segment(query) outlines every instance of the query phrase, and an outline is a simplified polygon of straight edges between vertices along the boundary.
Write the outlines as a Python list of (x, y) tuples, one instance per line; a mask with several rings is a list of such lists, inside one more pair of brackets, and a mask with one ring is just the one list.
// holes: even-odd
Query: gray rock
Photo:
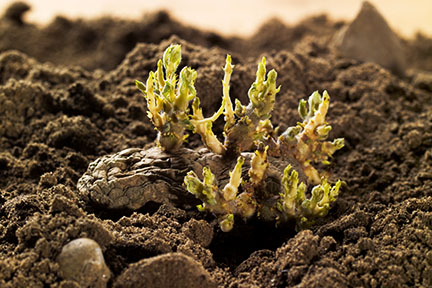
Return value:
[(180, 253), (169, 253), (166, 254), (142, 260), (136, 263), (132, 264), (119, 276), (114, 284), (114, 287), (131, 288), (139, 287), (154, 288), (168, 287), (183, 288), (215, 288), (218, 286), (201, 264), (190, 257)]
[(406, 67), (404, 51), (399, 39), (392, 30), (384, 18), (371, 3), (364, 1), (360, 11), (352, 23), (342, 29), (335, 39), (335, 46), (340, 53), (345, 57), (363, 61), (368, 61), (376, 63), (398, 75), (404, 75)]
[(110, 277), (110, 271), (105, 263), (101, 248), (94, 240), (86, 238), (80, 238), (72, 241), (65, 245), (57, 258), (57, 261), (60, 267), (60, 276), (64, 279), (78, 282), (83, 287), (105, 288)]

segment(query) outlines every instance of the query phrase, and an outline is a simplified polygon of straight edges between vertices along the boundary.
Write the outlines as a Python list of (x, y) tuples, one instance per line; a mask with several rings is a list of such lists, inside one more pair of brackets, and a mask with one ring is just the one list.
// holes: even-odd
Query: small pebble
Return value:
[(98, 243), (91, 239), (85, 238), (80, 238), (72, 241), (65, 245), (57, 258), (57, 261), (60, 267), (60, 276), (65, 280), (70, 280), (78, 282), (83, 287), (105, 288), (110, 277), (110, 271), (105, 263), (102, 251)]

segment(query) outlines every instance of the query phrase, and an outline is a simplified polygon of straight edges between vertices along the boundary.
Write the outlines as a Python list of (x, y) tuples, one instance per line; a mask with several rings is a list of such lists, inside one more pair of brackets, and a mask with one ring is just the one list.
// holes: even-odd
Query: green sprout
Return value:
[(249, 177), (250, 181), (253, 185), (258, 185), (264, 179), (265, 173), (269, 165), (267, 158), (267, 151), (269, 147), (270, 146), (266, 146), (264, 150), (265, 151), (262, 151), (256, 150), (251, 160), (250, 166), (251, 166), (248, 172)]
[(318, 184), (322, 182), (322, 175), (311, 164), (316, 163), (329, 164), (329, 158), (332, 157), (333, 153), (344, 146), (344, 138), (338, 138), (331, 142), (325, 140), (332, 128), (325, 120), (329, 105), (330, 99), (329, 94), (325, 90), (322, 96), (316, 91), (309, 97), (308, 103), (309, 109), (306, 106), (306, 101), (301, 99), (298, 110), (303, 122), (298, 124), (294, 127), (290, 127), (279, 137), (278, 141), (280, 152), (284, 155), (295, 157), (299, 164), (301, 165), (304, 172), (308, 177), (311, 183)]
[(181, 147), (182, 144), (187, 137), (186, 130), (186, 125), (189, 120), (188, 110), (189, 102), (195, 98), (196, 94), (194, 83), (197, 75), (196, 71), (187, 66), (181, 70), (179, 80), (175, 72), (181, 61), (181, 45), (172, 45), (164, 51), (163, 60), (158, 61), (156, 72), (150, 72), (149, 76), (145, 84), (137, 80), (136, 85), (144, 94), (147, 101), (148, 115), (158, 132), (157, 144), (166, 151), (174, 151)]
[(198, 206), (198, 209), (202, 211), (206, 210), (218, 215), (219, 222), (221, 230), (225, 232), (229, 231), (233, 228), (234, 222), (234, 214), (239, 215), (245, 219), (255, 214), (256, 204), (250, 196), (246, 196), (245, 192), (239, 194), (239, 188), (242, 181), (242, 166), (245, 160), (242, 156), (237, 158), (236, 165), (229, 174), (230, 175), (229, 182), (225, 185), (223, 189), (219, 189), (214, 175), (210, 170), (211, 169), (205, 167), (203, 170), (203, 180), (200, 180), (194, 171), (190, 171), (186, 176), (184, 180), (185, 186), (187, 190), (203, 202), (203, 204)]
[[(271, 122), (271, 113), (274, 108), (276, 96), (280, 89), (276, 84), (277, 74), (274, 69), (266, 73), (266, 61), (264, 57), (258, 65), (255, 80), (248, 91), (249, 103), (245, 106), (236, 98), (234, 107), (230, 98), (230, 80), (234, 68), (231, 57), (227, 55), (224, 72), (221, 106), (212, 116), (205, 118), (194, 85), (197, 75), (196, 71), (188, 67), (183, 68), (178, 76), (176, 72), (181, 60), (181, 45), (171, 45), (165, 51), (163, 57), (157, 64), (157, 70), (149, 74), (146, 84), (136, 80), (137, 87), (142, 91), (147, 102), (148, 115), (158, 133), (157, 144), (165, 151), (175, 153), (187, 137), (189, 131), (200, 135), (203, 143), (212, 154), (221, 155), (226, 167), (231, 169), (228, 181), (218, 173), (219, 181), (208, 167), (204, 167), (201, 176), (199, 171), (189, 171), (184, 179), (184, 188), (203, 202), (197, 207), (201, 211), (208, 211), (217, 216), (221, 230), (228, 233), (233, 227), (236, 216), (245, 220), (255, 215), (264, 220), (273, 221), (279, 224), (292, 220), (296, 221), (298, 230), (307, 227), (314, 223), (314, 218), (326, 216), (330, 209), (330, 204), (336, 200), (342, 183), (339, 179), (334, 185), (330, 184), (328, 173), (319, 171), (314, 165), (318, 163), (327, 165), (333, 154), (344, 146), (343, 138), (327, 141), (331, 127), (325, 120), (331, 98), (325, 90), (322, 95), (316, 90), (307, 101), (300, 100), (298, 111), (303, 122), (287, 129), (278, 137), (278, 131)], [(212, 131), (213, 123), (223, 114), (225, 122), (222, 142)], [(278, 184), (276, 192), (274, 188), (275, 179)], [(314, 186), (308, 189), (309, 184)]]
[(299, 183), (298, 174), (296, 170), (292, 170), (290, 174), (291, 166), (287, 166), (284, 170), (284, 175), (282, 179), (283, 193), (280, 194), (280, 198), (278, 204), (278, 209), (281, 214), (277, 216), (276, 221), (281, 222), (290, 218), (296, 219), (298, 227), (306, 227), (313, 223), (313, 218), (326, 216), (330, 208), (330, 203), (336, 200), (342, 182), (339, 179), (333, 187), (324, 178), (322, 183), (313, 187), (310, 198), (305, 198), (306, 186), (304, 182)]

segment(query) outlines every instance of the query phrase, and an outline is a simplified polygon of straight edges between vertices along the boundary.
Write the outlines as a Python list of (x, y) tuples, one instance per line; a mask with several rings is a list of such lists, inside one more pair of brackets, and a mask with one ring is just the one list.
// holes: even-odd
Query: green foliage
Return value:
[[(230, 79), (234, 68), (231, 57), (227, 55), (224, 71), (222, 98), (222, 105), (211, 117), (205, 118), (194, 85), (197, 75), (196, 71), (188, 67), (182, 69), (179, 76), (175, 73), (181, 61), (181, 45), (170, 45), (157, 65), (157, 70), (149, 74), (146, 84), (136, 81), (137, 86), (144, 94), (147, 101), (148, 115), (158, 132), (158, 144), (166, 151), (173, 152), (180, 148), (189, 131), (199, 134), (205, 146), (214, 153), (221, 155), (231, 169), (228, 183), (221, 188), (216, 177), (208, 167), (203, 167), (202, 178), (191, 170), (184, 179), (184, 188), (203, 202), (197, 209), (214, 213), (218, 218), (221, 230), (227, 232), (233, 228), (235, 215), (245, 219), (255, 214), (262, 219), (274, 221), (278, 224), (294, 219), (299, 229), (310, 226), (315, 218), (327, 215), (331, 203), (336, 200), (341, 184), (340, 179), (333, 185), (329, 184), (327, 173), (318, 171), (313, 165), (317, 163), (328, 164), (334, 152), (344, 146), (344, 139), (336, 139), (331, 142), (326, 140), (332, 127), (324, 120), (331, 100), (326, 90), (322, 95), (317, 90), (309, 97), (308, 101), (300, 100), (298, 111), (303, 122), (289, 128), (279, 136), (270, 119), (276, 97), (281, 88), (276, 85), (277, 73), (273, 69), (266, 74), (266, 61), (264, 57), (258, 65), (256, 79), (248, 91), (249, 101), (248, 105), (243, 105), (237, 98), (233, 107), (230, 97)], [(280, 186), (275, 195), (267, 185), (269, 168), (275, 160), (290, 163), (281, 171)], [(213, 123), (224, 114), (224, 141), (220, 141), (212, 130)], [(248, 156), (250, 168), (245, 172), (243, 168), (249, 151), (254, 151), (252, 156)], [(233, 155), (238, 157), (234, 167), (231, 159)], [(308, 184), (316, 185), (308, 191)]]
[(279, 146), (281, 154), (288, 156), (294, 156), (303, 169), (304, 172), (313, 184), (318, 184), (322, 182), (322, 175), (312, 165), (312, 163), (330, 164), (329, 159), (335, 151), (341, 149), (344, 145), (344, 139), (340, 138), (336, 139), (332, 142), (326, 141), (328, 135), (331, 130), (331, 126), (324, 120), (327, 113), (330, 101), (330, 95), (325, 90), (322, 97), (316, 90), (309, 98), (306, 106), (306, 101), (301, 100), (299, 104), (298, 110), (303, 122), (293, 127), (289, 127), (278, 139)]
[(237, 160), (236, 164), (232, 171), (229, 173), (230, 177), (229, 182), (225, 185), (223, 189), (219, 189), (214, 174), (206, 166), (203, 170), (203, 180), (200, 180), (194, 171), (190, 171), (186, 176), (184, 180), (185, 186), (187, 190), (203, 202), (204, 203), (197, 208), (202, 211), (206, 210), (212, 212), (218, 216), (221, 229), (226, 232), (232, 229), (234, 223), (234, 219), (233, 215), (236, 214), (244, 218), (248, 218), (255, 213), (256, 204), (250, 196), (245, 192), (239, 193), (239, 188), (242, 181), (242, 166), (245, 160), (241, 155)]
[(277, 205), (278, 209), (281, 214), (276, 220), (279, 222), (285, 218), (293, 218), (297, 220), (297, 224), (300, 228), (308, 226), (313, 223), (313, 218), (326, 216), (330, 208), (330, 204), (336, 200), (341, 184), (339, 179), (334, 186), (331, 186), (326, 179), (322, 179), (322, 183), (313, 187), (310, 198), (306, 198), (305, 194), (306, 190), (306, 186), (304, 182), (299, 183), (298, 174), (296, 170), (292, 170), (290, 174), (291, 166), (289, 166), (284, 169), (284, 175), (282, 179), (283, 193), (279, 194), (281, 196)]
[(162, 60), (158, 61), (156, 72), (150, 72), (149, 76), (145, 84), (137, 80), (136, 85), (144, 94), (147, 101), (148, 115), (158, 132), (158, 137), (157, 142), (165, 151), (174, 151), (181, 147), (182, 143), (187, 137), (186, 130), (186, 126), (189, 120), (188, 110), (189, 102), (196, 98), (196, 91), (194, 87), (194, 83), (197, 75), (196, 71), (189, 67), (185, 67), (181, 70), (179, 80), (175, 72), (181, 60), (181, 45), (172, 45), (166, 49)]

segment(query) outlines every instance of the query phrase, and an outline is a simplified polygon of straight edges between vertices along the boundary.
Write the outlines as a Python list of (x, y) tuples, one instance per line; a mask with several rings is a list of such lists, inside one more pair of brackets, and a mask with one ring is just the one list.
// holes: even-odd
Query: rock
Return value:
[(404, 75), (406, 66), (404, 51), (399, 39), (392, 30), (384, 18), (371, 3), (364, 1), (360, 11), (352, 23), (342, 29), (335, 40), (335, 45), (337, 49), (344, 57), (351, 58), (362, 61), (368, 61), (376, 63), (390, 70), (398, 75)]
[(110, 271), (105, 263), (101, 248), (94, 240), (86, 238), (80, 238), (71, 241), (63, 247), (61, 252), (57, 258), (57, 261), (60, 267), (60, 276), (64, 279), (78, 282), (83, 287), (88, 287), (103, 288), (107, 286), (107, 283), (110, 277)]
[(218, 286), (206, 270), (197, 262), (190, 257), (180, 253), (170, 253), (142, 260), (132, 264), (119, 276), (114, 284), (115, 288), (133, 288), (137, 287), (156, 288), (166, 287), (187, 288), (215, 288)]

